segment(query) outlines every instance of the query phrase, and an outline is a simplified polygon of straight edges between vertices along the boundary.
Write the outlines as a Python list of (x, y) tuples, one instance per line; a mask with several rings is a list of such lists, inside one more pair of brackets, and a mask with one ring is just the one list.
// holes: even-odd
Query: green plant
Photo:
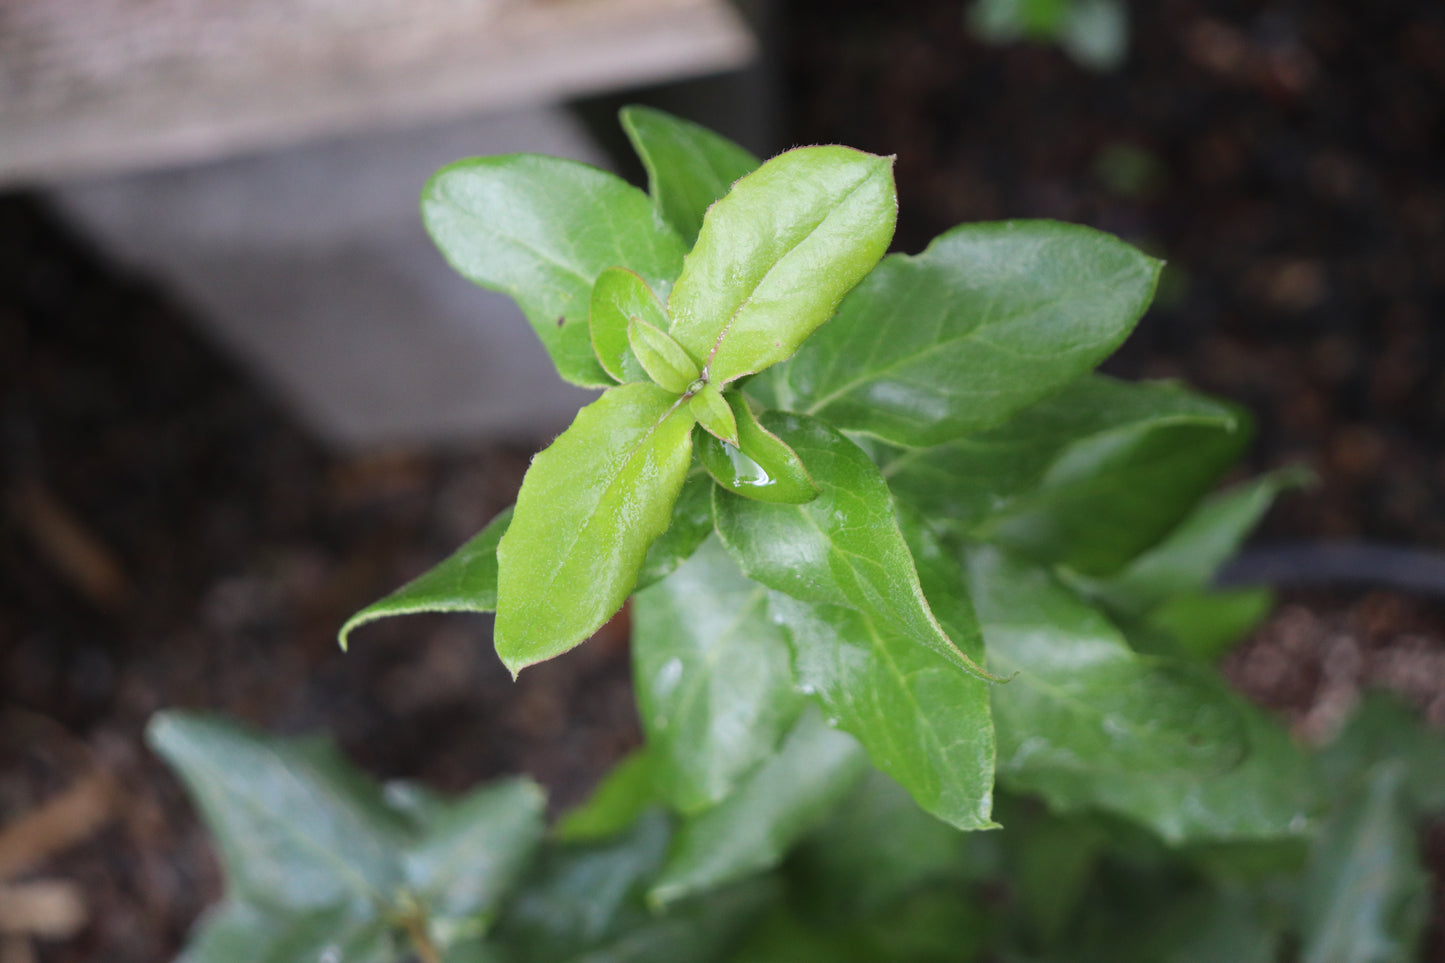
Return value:
[(1128, 10), (1124, 0), (976, 0), (966, 14), (971, 29), (984, 40), (997, 44), (1029, 40), (1055, 43), (1080, 65), (1094, 70), (1105, 71), (1119, 69), (1127, 54), (1129, 25)]
[(1210, 495), (1249, 438), (1244, 413), (1170, 382), (1126, 383), (1090, 372), (1129, 332), (1150, 301), (1160, 264), (1117, 239), (1080, 226), (1024, 221), (956, 227), (916, 256), (886, 256), (895, 210), (890, 160), (838, 147), (798, 148), (763, 164), (714, 133), (656, 111), (629, 107), (622, 120), (648, 171), (650, 197), (595, 168), (535, 155), (475, 159), (444, 168), (426, 187), (422, 211), (434, 239), (464, 276), (515, 296), (567, 380), (606, 389), (531, 466), (516, 504), (438, 567), (352, 618), (341, 636), (376, 618), (419, 611), (496, 611), (496, 649), (513, 672), (579, 644), (632, 596), (634, 685), (647, 743), (548, 835), (537, 787), (515, 780), (443, 801), (414, 786), (375, 787), (318, 744), (278, 742), (201, 717), (160, 716), (151, 741), (184, 775), (221, 843), (231, 897), (199, 930), (189, 961), (426, 960), (1274, 960), (1292, 940), (1305, 960), (1402, 959), (1420, 930), (1420, 880), (1409, 820), (1445, 796), (1409, 758), (1438, 750), (1406, 715), (1372, 708), (1322, 762), (1229, 688), (1209, 665), (1269, 606), (1265, 591), (1211, 589), (1212, 576), (1294, 475), (1274, 474)]

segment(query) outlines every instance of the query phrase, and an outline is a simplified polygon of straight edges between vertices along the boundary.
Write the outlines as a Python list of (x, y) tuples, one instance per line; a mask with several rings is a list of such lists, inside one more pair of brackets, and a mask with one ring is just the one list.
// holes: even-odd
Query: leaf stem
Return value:
[(426, 918), (418, 908), (403, 915), (400, 922), (406, 933), (417, 956), (422, 963), (443, 963), (443, 958), (432, 941), (426, 923)]

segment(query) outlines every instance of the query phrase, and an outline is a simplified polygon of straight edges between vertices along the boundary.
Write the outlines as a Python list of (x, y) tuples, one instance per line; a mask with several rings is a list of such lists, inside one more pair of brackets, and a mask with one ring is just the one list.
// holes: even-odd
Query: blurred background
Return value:
[[(458, 790), (499, 773), (532, 772), (564, 808), (639, 739), (628, 684), (625, 617), (576, 652), (510, 680), (491, 651), (487, 618), (417, 617), (364, 628), (343, 656), (333, 638), (344, 617), (439, 560), (511, 502), (531, 454), (565, 425), (586, 394), (561, 385), (516, 308), (452, 275), (422, 233), (415, 198), (435, 167), (463, 156), (526, 150), (578, 157), (642, 182), (614, 120), (618, 105), (648, 102), (717, 128), (763, 156), (795, 144), (835, 142), (896, 156), (901, 211), (894, 249), (913, 253), (957, 222), (1016, 217), (1076, 220), (1117, 234), (1169, 261), (1155, 306), (1106, 370), (1129, 377), (1177, 377), (1252, 408), (1259, 428), (1245, 471), (1308, 464), (1320, 483), (1281, 501), (1233, 574), (1277, 585), (1281, 608), (1225, 665), (1233, 680), (1311, 739), (1326, 733), (1366, 686), (1387, 686), (1445, 726), (1445, 4), (1423, 0), (923, 0), (885, 5), (865, 0), (310, 0), (5, 0), (0, 22), (0, 963), (167, 960), (221, 884), (214, 858), (176, 784), (138, 741), (146, 718), (159, 707), (211, 707), (284, 733), (326, 728), (370, 772)], [(1431, 959), (1445, 959), (1445, 826), (1420, 835), (1436, 877)]]

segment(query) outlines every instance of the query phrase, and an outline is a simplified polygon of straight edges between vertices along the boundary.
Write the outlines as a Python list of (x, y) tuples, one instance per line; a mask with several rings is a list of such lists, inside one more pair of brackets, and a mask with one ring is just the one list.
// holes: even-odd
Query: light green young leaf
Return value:
[(706, 383), (689, 399), (690, 409), (699, 426), (716, 439), (736, 447), (740, 444), (738, 423), (729, 403), (715, 385)]
[(890, 255), (844, 300), (835, 319), (808, 341), (782, 374), (793, 409), (821, 416), (840, 429), (861, 431), (904, 446), (931, 446), (1002, 424), (1014, 414), (1091, 370), (1122, 342), (1149, 304), (1162, 264), (1114, 237), (1085, 227), (1044, 220), (962, 225), (936, 238), (921, 255)]
[(957, 667), (973, 674), (983, 673), (938, 623), (921, 588), (914, 562), (895, 515), (889, 490), (875, 465), (859, 447), (817, 419), (771, 411), (762, 422), (805, 461), (822, 494), (805, 505), (769, 504), (715, 489), (714, 514), (719, 536), (750, 578), (801, 601), (850, 608), (867, 615), (875, 626), (891, 626), (891, 631), (937, 653)]
[(394, 963), (400, 956), (388, 924), (375, 909), (344, 906), (288, 913), (263, 910), (233, 898), (208, 911), (199, 921), (186, 948), (174, 963), (295, 963), (299, 960), (343, 959), (347, 963)]
[(1039, 569), (987, 548), (969, 553), (970, 582), (992, 669), (1019, 674), (992, 692), (999, 758), (998, 779), (1013, 789), (1041, 794), (1059, 812), (1099, 807), (1138, 820), (1169, 841), (1255, 839), (1297, 835), (1305, 831), (1318, 796), (1311, 768), (1281, 729), (1227, 689), (1220, 679), (1192, 665), (1136, 655), (1103, 616)]
[[(801, 602), (776, 592), (772, 596), (773, 611), (789, 632), (798, 686), (811, 693), (838, 727), (860, 739), (874, 765), (898, 781), (924, 810), (963, 830), (995, 827), (990, 817), (995, 760), (988, 683), (964, 672), (933, 649), (924, 647), (892, 625), (851, 608)], [(978, 625), (967, 597), (962, 570), (919, 525), (906, 526), (923, 586), (948, 634), (974, 662), (982, 663), (983, 647)]]
[(1413, 823), (1404, 799), (1406, 772), (1403, 764), (1393, 760), (1374, 767), (1362, 792), (1352, 793), (1341, 808), (1319, 829), (1304, 880), (1300, 915), (1303, 943), (1300, 959), (1305, 963), (1401, 963), (1419, 958), (1418, 946), (1428, 914), (1429, 877), (1420, 864)]
[(808, 336), (829, 318), (846, 292), (872, 269), (887, 248), (897, 218), (891, 159), (836, 146), (798, 148), (776, 156), (736, 183), (730, 193), (709, 208), (695, 246), (686, 258), (667, 305), (674, 321), (670, 333), (719, 386), (791, 356)]
[(612, 388), (579, 412), (571, 427), (534, 459), (519, 493), (513, 520), (498, 546), (498, 599), (495, 638), (498, 655), (514, 674), (529, 665), (559, 655), (583, 641), (616, 612), (633, 589), (649, 545), (667, 529), (691, 460), (692, 418), (673, 395), (651, 384), (633, 383)]
[(1090, 375), (996, 429), (933, 449), (902, 453), (885, 467), (891, 490), (935, 521), (948, 519), (954, 529), (974, 540), (998, 541), (1044, 561), (1062, 563), (1090, 575), (1112, 573), (1173, 528), (1234, 460), (1248, 439), (1247, 417), (1240, 411), (1167, 382), (1130, 383)]
[(657, 787), (676, 809), (691, 813), (723, 800), (741, 777), (773, 752), (806, 703), (793, 687), (786, 636), (768, 617), (766, 589), (744, 577), (726, 551), (712, 539), (669, 578), (635, 596), (632, 608), (634, 685)]
[(542, 788), (527, 778), (494, 781), (454, 800), (440, 797), (412, 784), (392, 784), (387, 787), (388, 799), (411, 816), (418, 827), (419, 837), (407, 847), (403, 860), (408, 888), (421, 902), (431, 918), (457, 918), (492, 915), (521, 875), (543, 834), (546, 799)]
[(665, 220), (672, 225), (688, 247), (695, 243), (707, 208), (726, 194), (736, 180), (759, 166), (758, 159), (735, 143), (701, 126), (656, 109), (632, 104), (619, 111), (622, 126), (646, 169), (650, 194)]
[(661, 873), (649, 892), (649, 900), (658, 907), (776, 866), (796, 841), (822, 822), (856, 784), (866, 768), (866, 757), (852, 737), (828, 727), (816, 711), (810, 710), (801, 716), (775, 756), (761, 765), (725, 801), (685, 822), (680, 828)]
[(620, 834), (631, 825), (648, 809), (662, 802), (654, 776), (654, 765), (651, 755), (645, 748), (635, 750), (612, 768), (585, 802), (564, 814), (553, 829), (553, 837), (561, 842), (576, 843), (600, 841)]
[(796, 453), (776, 436), (761, 426), (741, 392), (732, 391), (723, 396), (730, 406), (737, 430), (739, 444), (735, 446), (726, 443), (711, 433), (705, 436), (695, 433), (695, 444), (701, 463), (722, 487), (736, 494), (762, 501), (786, 504), (803, 504), (817, 497), (819, 489)]
[(619, 267), (610, 267), (600, 273), (592, 289), (588, 324), (593, 349), (599, 362), (609, 375), (620, 383), (649, 380), (647, 373), (633, 352), (629, 343), (628, 327), (633, 319), (640, 319), (660, 329), (666, 329), (669, 324), (665, 309), (644, 280), (635, 272)]
[(512, 518), (512, 508), (500, 512), (486, 527), (446, 559), (394, 592), (354, 614), (339, 630), (338, 639), (342, 648), (347, 649), (351, 632), (363, 625), (386, 617), (427, 612), (464, 612), (483, 613), (495, 611), (496, 604), (497, 570), (496, 547)]
[(275, 739), (218, 719), (183, 712), (165, 712), (153, 717), (146, 734), (149, 745), (181, 775), (220, 849), (231, 895), (256, 906), (294, 913), (322, 907), (386, 905), (404, 879), (400, 852), (408, 827), (382, 800), (378, 789), (328, 746)]
[(712, 505), (712, 479), (700, 469), (694, 469), (686, 479), (674, 507), (671, 521), (666, 531), (653, 542), (646, 555), (639, 573), (635, 590), (640, 590), (666, 577), (695, 552), (713, 530)]
[(594, 354), (587, 321), (593, 285), (606, 268), (618, 266), (633, 270), (662, 295), (681, 270), (685, 247), (676, 232), (662, 220), (645, 194), (610, 173), (577, 162), (538, 155), (520, 154), (468, 159), (444, 167), (426, 183), (421, 204), (423, 220), (434, 242), (458, 272), (476, 284), (510, 295), (518, 302), (565, 380), (584, 386), (606, 386), (612, 382)]
[(679, 395), (687, 392), (699, 376), (699, 369), (683, 349), (662, 330), (639, 318), (632, 318), (628, 324), (627, 331), (628, 343), (633, 353), (652, 382), (668, 391)]

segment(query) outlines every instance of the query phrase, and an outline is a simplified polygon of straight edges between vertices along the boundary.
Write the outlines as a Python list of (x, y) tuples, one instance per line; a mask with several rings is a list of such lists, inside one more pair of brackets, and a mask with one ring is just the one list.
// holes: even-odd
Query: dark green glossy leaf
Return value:
[(498, 546), (498, 601), (495, 634), (497, 652), (512, 673), (577, 646), (616, 612), (633, 589), (649, 545), (667, 529), (691, 460), (692, 419), (675, 396), (651, 384), (634, 383), (611, 388), (597, 401), (582, 409), (570, 428), (533, 460), (518, 497), (513, 520)]
[(841, 429), (865, 432), (904, 446), (930, 446), (1001, 424), (1014, 414), (1091, 370), (1122, 342), (1150, 302), (1161, 264), (1112, 236), (1084, 227), (1044, 220), (962, 225), (936, 238), (920, 256), (889, 256), (842, 302), (837, 318), (808, 342), (784, 373), (789, 407), (821, 416)]
[(712, 203), (726, 194), (736, 180), (759, 166), (758, 159), (735, 143), (701, 126), (656, 109), (634, 105), (622, 108), (620, 115), (623, 128), (646, 169), (650, 193), (663, 216), (675, 229), (689, 247), (695, 242), (706, 211)]
[(1318, 792), (1308, 761), (1283, 731), (1201, 667), (1135, 654), (1103, 616), (1039, 569), (982, 548), (970, 555), (970, 580), (992, 669), (1019, 673), (1009, 684), (993, 688), (993, 710), (998, 742), (998, 779), (1015, 789), (1039, 793), (1059, 812), (1100, 807), (1140, 821), (1171, 842), (1260, 838), (1297, 835), (1307, 830)]
[(328, 746), (273, 739), (222, 720), (187, 713), (169, 712), (154, 716), (147, 730), (147, 741), (182, 777), (221, 851), (230, 893), (251, 904), (293, 913), (319, 907), (385, 905), (404, 880), (400, 849), (406, 838), (406, 824), (382, 801), (379, 790)]
[(1393, 760), (1373, 768), (1362, 791), (1350, 794), (1336, 813), (1321, 827), (1303, 883), (1300, 920), (1304, 938), (1300, 959), (1305, 963), (1401, 963), (1419, 958), (1418, 945), (1428, 914), (1429, 880), (1420, 862), (1413, 824), (1404, 797), (1406, 774), (1404, 764)]
[(714, 384), (706, 383), (701, 386), (689, 401), (690, 410), (699, 425), (712, 436), (718, 440), (736, 447), (740, 445), (738, 425), (731, 406)]
[(771, 868), (779, 862), (797, 840), (820, 823), (844, 799), (866, 768), (866, 756), (852, 737), (828, 727), (814, 710), (802, 715), (774, 757), (762, 764), (724, 801), (682, 824), (663, 870), (648, 894), (655, 905), (664, 905)]
[(1382, 691), (1371, 691), (1364, 694), (1362, 701), (1337, 738), (1322, 750), (1319, 757), (1323, 773), (1334, 796), (1341, 796), (1352, 790), (1373, 767), (1391, 760), (1402, 762), (1405, 776), (1404, 796), (1414, 813), (1433, 816), (1445, 811), (1445, 733), (1429, 726), (1418, 712), (1393, 695)]
[(589, 331), (594, 352), (600, 364), (612, 378), (621, 383), (648, 380), (647, 373), (633, 352), (629, 343), (628, 326), (635, 319), (640, 319), (660, 329), (665, 329), (670, 324), (665, 309), (645, 281), (635, 272), (619, 267), (610, 267), (598, 275), (590, 296)]
[(1016, 882), (1020, 915), (1032, 942), (1052, 947), (1066, 942), (1069, 925), (1075, 920), (1094, 881), (1091, 877), (1107, 841), (1107, 835), (1097, 820), (1086, 818), (1062, 818), (1014, 806), (1015, 812), (1003, 815), (1010, 875)]
[(519, 877), (543, 835), (546, 798), (542, 788), (528, 778), (495, 781), (454, 800), (436, 796), (415, 785), (393, 784), (387, 787), (389, 800), (411, 816), (418, 826), (419, 837), (408, 846), (403, 858), (408, 888), (432, 917), (456, 918), (491, 915)]
[(667, 304), (674, 323), (670, 332), (718, 386), (788, 358), (813, 331), (831, 316), (839, 301), (873, 267), (889, 246), (896, 217), (896, 198), (892, 176), (892, 160), (837, 146), (797, 148), (773, 158), (735, 184), (730, 193), (709, 208), (694, 248), (687, 256)]
[[(873, 764), (902, 784), (925, 811), (963, 830), (994, 827), (990, 815), (995, 758), (988, 683), (960, 670), (956, 664), (887, 623), (854, 609), (799, 601), (775, 592), (771, 604), (791, 639), (797, 684), (816, 698), (826, 713), (864, 745)], [(983, 652), (978, 624), (964, 590), (963, 571), (917, 526), (908, 526), (922, 585), (947, 633), (975, 662), (981, 662)]]
[(1216, 661), (1242, 640), (1269, 615), (1275, 606), (1276, 600), (1273, 592), (1262, 587), (1231, 590), (1188, 592), (1173, 596), (1155, 608), (1149, 615), (1148, 624), (1151, 628), (1164, 632), (1175, 641), (1175, 651), (1206, 661)]
[(596, 846), (555, 846), (546, 854), (530, 882), (510, 904), (497, 930), (498, 942), (509, 948), (516, 963), (672, 963), (683, 960), (711, 963), (726, 955), (738, 931), (747, 925), (776, 893), (766, 882), (714, 891), (704, 899), (690, 902), (660, 914), (647, 908), (643, 899), (644, 888), (662, 860), (669, 836), (667, 821), (655, 812), (638, 820), (628, 832)]
[(724, 799), (740, 778), (772, 754), (806, 702), (794, 689), (785, 635), (768, 617), (766, 589), (744, 577), (724, 548), (710, 540), (669, 578), (635, 596), (632, 611), (634, 634), (632, 646), (635, 689), (657, 786), (673, 806), (685, 812), (697, 811)]
[(831, 920), (851, 920), (885, 911), (913, 889), (974, 881), (968, 850), (979, 836), (963, 833), (924, 812), (898, 783), (875, 769), (866, 774), (856, 792), (837, 810), (834, 816), (800, 845), (790, 858), (790, 870), (801, 877), (800, 885), (823, 916)]
[(1206, 499), (1157, 544), (1131, 561), (1127, 567), (1110, 579), (1089, 583), (1086, 588), (1113, 608), (1135, 615), (1148, 613), (1173, 595), (1206, 590), (1220, 566), (1229, 559), (1256, 525), (1281, 491), (1302, 484), (1310, 477), (1307, 472), (1288, 470), (1265, 475)]
[(387, 923), (372, 912), (349, 906), (285, 913), (260, 909), (232, 898), (209, 911), (198, 923), (191, 940), (176, 963), (295, 963), (299, 960), (343, 960), (350, 963), (394, 963), (400, 956)]
[(713, 530), (712, 505), (712, 479), (704, 472), (697, 468), (686, 479), (674, 507), (672, 519), (666, 531), (653, 542), (646, 555), (637, 579), (636, 590), (640, 590), (669, 575), (696, 550)]
[(784, 442), (759, 424), (746, 398), (735, 390), (723, 395), (732, 410), (740, 444), (732, 447), (710, 433), (706, 438), (695, 435), (695, 446), (702, 464), (722, 487), (734, 493), (762, 501), (786, 504), (802, 504), (816, 498), (819, 490), (798, 455)]
[(685, 351), (662, 330), (637, 317), (629, 321), (627, 331), (628, 341), (634, 355), (653, 382), (668, 391), (679, 395), (687, 392), (700, 376), (698, 366), (690, 359)]
[(481, 531), (445, 560), (394, 592), (354, 614), (339, 630), (338, 639), (344, 650), (348, 645), (350, 633), (360, 626), (386, 617), (427, 612), (465, 612), (484, 613), (495, 611), (497, 584), (496, 547), (511, 521), (512, 508), (501, 512)]
[(564, 842), (582, 842), (601, 841), (620, 834), (649, 808), (663, 802), (657, 790), (652, 757), (644, 748), (632, 752), (610, 770), (587, 801), (565, 814), (553, 829), (554, 838)]
[(646, 884), (663, 863), (670, 837), (670, 826), (661, 813), (653, 812), (634, 822), (625, 832), (596, 844), (551, 846), (545, 851), (527, 882), (507, 908), (498, 926), (498, 937), (519, 950), (522, 960), (559, 961), (579, 958), (588, 947), (599, 945), (638, 924), (647, 914), (641, 898)]
[(1222, 963), (1275, 963), (1291, 957), (1281, 956), (1281, 924), (1268, 913), (1259, 894), (1229, 889), (1174, 892), (1166, 890), (1146, 908), (1126, 898), (1134, 893), (1114, 894), (1114, 905), (1103, 907), (1108, 919), (1101, 924), (1097, 917), (1087, 922), (1085, 940), (1066, 940), (1058, 962), (1119, 963)]
[(682, 268), (683, 243), (644, 194), (610, 173), (571, 160), (521, 154), (468, 159), (444, 167), (429, 180), (422, 194), (422, 218), (431, 237), (455, 269), (474, 283), (510, 295), (518, 302), (565, 380), (584, 386), (604, 386), (612, 383), (594, 355), (587, 321), (593, 285), (606, 268), (620, 266), (636, 272), (661, 295)]
[(1246, 417), (1239, 411), (1169, 383), (1128, 383), (1093, 375), (1019, 414), (1005, 426), (933, 449), (905, 453), (888, 462), (885, 473), (892, 489), (935, 521), (947, 520), (970, 538), (1002, 542), (1044, 561), (1063, 563), (1087, 574), (1110, 574), (1172, 530), (1238, 455), (1248, 438)]
[(771, 411), (762, 422), (804, 459), (821, 491), (819, 497), (803, 505), (771, 504), (733, 495), (719, 488), (714, 493), (714, 515), (720, 537), (750, 578), (801, 601), (850, 608), (941, 656), (969, 673), (981, 671), (940, 626), (925, 598), (910, 550), (899, 527), (887, 486), (870, 458), (852, 442), (815, 419)]

